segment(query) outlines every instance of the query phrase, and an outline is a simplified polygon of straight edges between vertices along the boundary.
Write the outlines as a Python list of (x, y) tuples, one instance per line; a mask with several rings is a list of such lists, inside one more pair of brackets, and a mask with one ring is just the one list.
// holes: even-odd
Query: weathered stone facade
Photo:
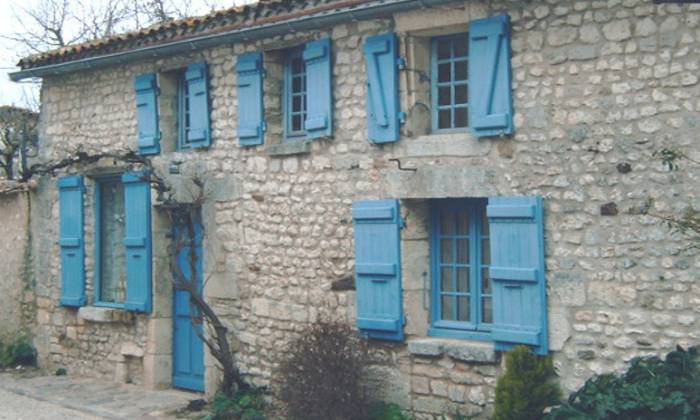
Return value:
[[(78, 149), (93, 152), (137, 147), (133, 79), (142, 72), (175, 70), (203, 57), (209, 64), (213, 146), (207, 150), (177, 152), (168, 136), (161, 141), (165, 151), (152, 160), (164, 175), (175, 162), (181, 174), (167, 176), (186, 195), (188, 178), (196, 174), (206, 183), (207, 199), (204, 207), (206, 295), (229, 324), (240, 367), (255, 382), (268, 383), (285, 343), (306, 324), (326, 315), (354, 321), (354, 291), (331, 291), (332, 282), (353, 273), (352, 200), (399, 197), (407, 227), (402, 231), (403, 277), (406, 343), (375, 343), (382, 374), (392, 380), (387, 395), (424, 419), (443, 412), (485, 416), (493, 399), (500, 358), (489, 343), (427, 338), (428, 312), (424, 305), (425, 274), (429, 272), (427, 199), (445, 197), (484, 197), (504, 195), (539, 195), (544, 197), (550, 345), (563, 388), (572, 391), (593, 374), (619, 369), (633, 356), (665, 353), (677, 345), (699, 343), (700, 288), (694, 282), (700, 263), (681, 235), (670, 232), (654, 218), (628, 213), (652, 199), (654, 212), (680, 211), (698, 203), (699, 169), (685, 164), (680, 172), (668, 172), (651, 153), (665, 146), (677, 147), (699, 160), (696, 138), (700, 92), (698, 81), (700, 6), (654, 5), (643, 0), (551, 1), (543, 2), (472, 1), (403, 13), (376, 20), (352, 22), (317, 31), (214, 48), (190, 54), (44, 78), (41, 121), (43, 159), (58, 159)], [(69, 371), (168, 387), (170, 375), (171, 290), (166, 267), (167, 222), (154, 208), (154, 314), (127, 316), (117, 310), (67, 309), (59, 306), (58, 206), (54, 179), (46, 178), (35, 192), (32, 212), (38, 313), (36, 335), (42, 363), (51, 367), (66, 366)], [(422, 77), (428, 58), (424, 43), (429, 36), (466, 30), (468, 21), (504, 12), (511, 16), (515, 136), (478, 140), (467, 134), (431, 135), (424, 104), (428, 86)], [(275, 77), (275, 50), (327, 35), (332, 37), (334, 58), (334, 136), (304, 145), (281, 145), (279, 77)], [(364, 38), (392, 29), (398, 33), (408, 69), (401, 73), (402, 107), (409, 115), (400, 142), (378, 147), (366, 141)], [(269, 125), (264, 146), (241, 148), (236, 137), (237, 105), (235, 57), (243, 51), (266, 50), (265, 104)], [(115, 170), (110, 161), (75, 170), (88, 175)], [(86, 238), (92, 238), (91, 186), (87, 186)], [(207, 388), (213, 389), (215, 369), (207, 359)], [(92, 245), (87, 243), (88, 285), (91, 289)], [(390, 157), (417, 171), (400, 171)], [(600, 211), (607, 203), (614, 203), (618, 211)]]

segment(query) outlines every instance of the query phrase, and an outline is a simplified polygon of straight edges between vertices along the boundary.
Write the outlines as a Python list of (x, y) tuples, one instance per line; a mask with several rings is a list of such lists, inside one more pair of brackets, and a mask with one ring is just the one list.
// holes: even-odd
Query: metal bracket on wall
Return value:
[(416, 172), (417, 170), (417, 168), (408, 168), (402, 167), (402, 165), (400, 159), (396, 158), (390, 158), (389, 161), (396, 162), (399, 170), (403, 171), (407, 171)]

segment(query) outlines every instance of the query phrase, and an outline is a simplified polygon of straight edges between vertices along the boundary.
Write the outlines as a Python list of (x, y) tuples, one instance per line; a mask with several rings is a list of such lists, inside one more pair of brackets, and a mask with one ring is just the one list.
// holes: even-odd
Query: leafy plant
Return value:
[(493, 420), (533, 420), (542, 419), (544, 408), (557, 404), (560, 397), (560, 389), (551, 380), (555, 375), (551, 357), (541, 357), (534, 354), (526, 346), (518, 346), (506, 353), (506, 373), (497, 381), (495, 408), (493, 416)]
[(393, 403), (388, 403), (381, 401), (373, 403), (369, 405), (369, 420), (413, 420), (413, 418), (403, 414), (400, 408), (397, 404)]
[(207, 420), (266, 420), (265, 411), (267, 405), (265, 398), (265, 390), (262, 388), (249, 388), (244, 390), (240, 390), (235, 394), (233, 398), (229, 398), (224, 392), (220, 392), (215, 395), (211, 405), (211, 413), (204, 418)]
[(292, 341), (287, 350), (287, 358), (281, 364), (279, 372), (280, 398), (285, 404), (287, 418), (294, 420), (367, 420), (370, 402), (367, 381), (368, 352), (366, 341), (354, 330), (346, 324), (334, 322), (318, 322), (309, 326), (302, 331), (298, 338)]
[(66, 376), (67, 374), (67, 370), (64, 368), (58, 368), (55, 372), (55, 376)]
[(0, 367), (17, 366), (34, 366), (36, 363), (36, 352), (30, 340), (27, 336), (22, 335), (12, 338), (7, 338), (3, 340), (0, 340)]
[(686, 351), (678, 346), (675, 351), (669, 352), (664, 361), (656, 356), (632, 359), (630, 369), (624, 375), (606, 374), (594, 377), (588, 380), (581, 389), (573, 393), (566, 404), (553, 410), (547, 418), (551, 420), (568, 419), (668, 419), (687, 420), (700, 418), (700, 363), (698, 346)]

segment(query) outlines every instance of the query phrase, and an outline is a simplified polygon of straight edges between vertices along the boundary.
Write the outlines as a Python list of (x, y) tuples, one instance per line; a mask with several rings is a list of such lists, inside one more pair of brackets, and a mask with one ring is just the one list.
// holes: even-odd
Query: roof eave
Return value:
[(241, 28), (225, 32), (203, 35), (181, 40), (108, 54), (31, 68), (10, 73), (9, 76), (12, 81), (20, 81), (26, 79), (65, 74), (78, 71), (97, 68), (134, 61), (145, 58), (150, 59), (173, 55), (197, 49), (208, 48), (224, 44), (270, 37), (287, 33), (291, 30), (297, 31), (319, 29), (349, 20), (357, 20), (375, 18), (388, 14), (419, 8), (433, 7), (456, 0), (396, 0), (391, 2), (375, 2), (330, 12), (323, 12), (272, 23)]

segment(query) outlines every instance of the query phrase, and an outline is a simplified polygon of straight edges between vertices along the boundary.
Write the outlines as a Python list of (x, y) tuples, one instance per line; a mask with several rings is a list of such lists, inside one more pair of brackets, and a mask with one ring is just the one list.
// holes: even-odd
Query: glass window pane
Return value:
[(489, 236), (489, 225), (488, 218), (485, 211), (483, 211), (481, 215), (481, 235), (484, 236)]
[(458, 297), (458, 320), (466, 322), (470, 321), (470, 305), (469, 298), (465, 297)]
[(445, 59), (450, 58), (451, 54), (451, 42), (447, 41), (438, 41), (437, 44), (437, 53), (438, 59)]
[(457, 269), (457, 284), (458, 292), (466, 293), (470, 293), (469, 273), (469, 269), (463, 267)]
[(481, 240), (482, 244), (482, 249), (481, 247), (482, 255), (482, 264), (485, 265), (489, 265), (490, 263), (490, 244), (488, 239)]
[(294, 74), (298, 74), (303, 72), (304, 67), (303, 60), (299, 58), (293, 58), (292, 61), (292, 73)]
[(468, 122), (467, 119), (468, 119), (467, 112), (467, 108), (456, 108), (454, 111), (454, 126), (455, 128), (460, 127), (467, 127)]
[(100, 211), (100, 300), (104, 302), (123, 302), (125, 298), (125, 254), (123, 245), (124, 229), (124, 192), (121, 182), (103, 183), (100, 187), (101, 198)]
[(482, 277), (481, 279), (482, 283), (482, 293), (485, 294), (490, 294), (492, 293), (491, 288), (491, 283), (489, 275), (489, 269), (487, 268), (483, 268), (481, 269)]
[(453, 311), (455, 298), (451, 296), (441, 296), (441, 320), (455, 320)]
[(455, 101), (454, 99), (455, 104), (466, 104), (468, 101), (468, 86), (466, 85), (457, 85), (459, 86), (455, 86)]
[(458, 214), (457, 221), (457, 234), (461, 236), (469, 236), (469, 213), (465, 211)]
[(467, 56), (468, 48), (468, 38), (467, 33), (452, 41), (454, 52), (454, 57), (463, 57)]
[(442, 110), (444, 111), (439, 111), (438, 120), (438, 128), (442, 129), (445, 128), (450, 128), (452, 127), (451, 120), (451, 111), (449, 110)]
[(292, 112), (300, 112), (302, 108), (302, 97), (300, 96), (294, 96), (292, 99)]
[(292, 116), (292, 131), (300, 131), (303, 129), (302, 124), (302, 117), (299, 115), (296, 115)]
[(453, 275), (454, 269), (450, 267), (442, 267), (440, 271), (440, 277), (441, 275), (440, 282), (440, 292), (454, 292), (453, 281)]
[(452, 104), (451, 93), (451, 89), (448, 85), (448, 87), (442, 87), (438, 88), (438, 105), (442, 106), (446, 105), (450, 105)]
[(454, 216), (452, 212), (447, 210), (443, 210), (440, 214), (440, 224), (441, 226), (440, 230), (442, 235), (454, 235)]
[(292, 92), (296, 93), (301, 91), (302, 89), (302, 80), (304, 80), (300, 77), (294, 77), (292, 80)]
[(492, 300), (490, 297), (486, 297), (482, 299), (482, 322), (490, 324), (491, 323), (493, 323), (493, 315)]
[(450, 239), (442, 239), (440, 245), (440, 252), (441, 256), (440, 261), (443, 263), (454, 263), (453, 254), (453, 241)]
[(467, 61), (457, 61), (459, 62), (455, 62), (454, 75), (454, 80), (463, 81), (463, 80), (467, 80)]
[(469, 239), (460, 239), (456, 241), (457, 243), (457, 263), (462, 264), (469, 264)]
[(451, 63), (447, 62), (449, 63), (443, 63), (438, 65), (438, 82), (447, 82), (451, 81)]

